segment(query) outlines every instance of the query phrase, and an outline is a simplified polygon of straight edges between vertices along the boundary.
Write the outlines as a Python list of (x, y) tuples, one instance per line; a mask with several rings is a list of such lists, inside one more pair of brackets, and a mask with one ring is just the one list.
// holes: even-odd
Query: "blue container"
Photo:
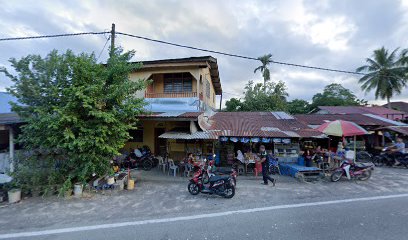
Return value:
[(305, 162), (304, 157), (298, 157), (297, 161), (298, 159), (298, 165), (303, 166), (305, 166)]

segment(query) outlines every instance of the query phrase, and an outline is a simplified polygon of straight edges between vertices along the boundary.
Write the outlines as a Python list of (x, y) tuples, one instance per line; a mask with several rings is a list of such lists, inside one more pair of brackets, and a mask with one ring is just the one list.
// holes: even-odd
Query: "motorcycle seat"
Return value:
[(214, 171), (217, 173), (228, 174), (228, 175), (233, 173), (233, 171), (231, 170), (226, 170), (221, 169)]
[(355, 166), (359, 168), (365, 168), (372, 167), (372, 164), (370, 163), (356, 163)]
[(211, 182), (215, 182), (221, 180), (227, 180), (231, 177), (227, 176), (222, 176), (214, 175), (216, 176), (211, 176), (209, 180)]

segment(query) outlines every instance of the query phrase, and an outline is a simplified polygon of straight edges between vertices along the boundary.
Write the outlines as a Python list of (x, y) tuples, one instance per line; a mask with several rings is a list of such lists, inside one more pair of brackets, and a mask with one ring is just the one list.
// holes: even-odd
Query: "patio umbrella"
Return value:
[[(336, 121), (327, 122), (318, 127), (317, 130), (327, 135), (336, 136), (341, 137), (354, 136), (354, 153), (356, 153), (356, 136), (359, 135), (364, 135), (369, 133), (364, 129), (355, 123), (354, 122), (339, 120), (334, 120)], [(354, 161), (355, 159), (355, 155), (354, 155)]]

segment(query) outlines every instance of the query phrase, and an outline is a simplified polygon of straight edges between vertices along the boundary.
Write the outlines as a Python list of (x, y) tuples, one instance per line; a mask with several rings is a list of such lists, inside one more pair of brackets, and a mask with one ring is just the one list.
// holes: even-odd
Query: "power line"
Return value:
[[(195, 50), (212, 53), (228, 56), (233, 57), (245, 59), (259, 61), (259, 59), (258, 58), (229, 53), (217, 51), (206, 49), (179, 44), (150, 38), (131, 34), (120, 32), (116, 32), (116, 34), (145, 40), (169, 45), (179, 47)], [(334, 72), (351, 74), (358, 75), (365, 75), (364, 73), (335, 69), (327, 68), (312, 66), (297, 64), (272, 60), (271, 62), (277, 64), (297, 67), (311, 69)]]
[(35, 39), (48, 38), (67, 37), (73, 36), (90, 35), (100, 35), (108, 33), (110, 33), (109, 31), (107, 32), (90, 32), (74, 33), (60, 34), (46, 35), (34, 36), (20, 37), (4, 38), (0, 38), (0, 41), (5, 41), (20, 40)]
[(97, 58), (97, 62), (101, 56), (101, 55), (105, 49), (106, 46), (110, 39), (110, 36), (109, 36), (106, 41), (104, 45)]

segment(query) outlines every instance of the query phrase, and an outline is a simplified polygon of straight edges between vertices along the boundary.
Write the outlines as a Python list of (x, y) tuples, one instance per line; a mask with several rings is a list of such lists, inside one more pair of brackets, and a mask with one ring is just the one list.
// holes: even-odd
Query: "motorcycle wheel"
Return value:
[(197, 195), (200, 192), (199, 187), (196, 183), (189, 183), (188, 185), (188, 189), (189, 193), (193, 195)]
[(343, 176), (343, 172), (342, 170), (338, 170), (334, 172), (333, 172), (331, 176), (331, 181), (334, 182), (338, 182), (341, 178)]
[(230, 184), (227, 188), (226, 186), (225, 193), (224, 197), (229, 199), (233, 197), (235, 194), (235, 187), (231, 185)]
[(368, 180), (371, 176), (371, 170), (366, 170), (368, 171), (365, 171), (360, 175), (356, 178), (359, 180), (364, 181)]
[(378, 167), (382, 167), (384, 164), (383, 158), (379, 156), (375, 156), (373, 160), (374, 165)]
[(153, 162), (150, 160), (145, 160), (144, 162), (143, 160), (142, 167), (143, 165), (143, 170), (148, 171), (150, 171), (151, 170), (153, 166)]

